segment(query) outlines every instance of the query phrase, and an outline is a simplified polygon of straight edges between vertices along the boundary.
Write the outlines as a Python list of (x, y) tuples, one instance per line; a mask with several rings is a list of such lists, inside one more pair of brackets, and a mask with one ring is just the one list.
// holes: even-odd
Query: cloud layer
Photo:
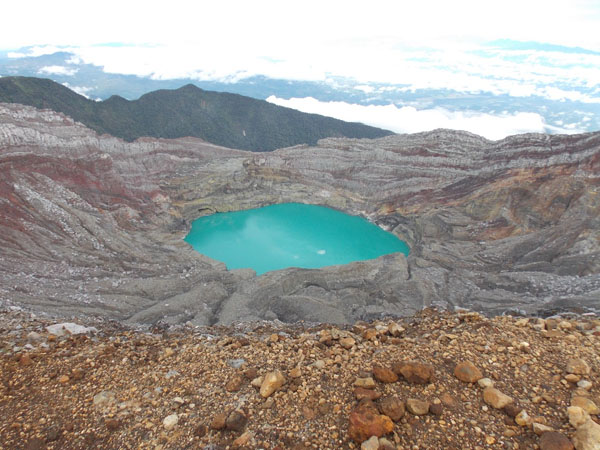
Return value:
[(518, 112), (511, 114), (492, 114), (469, 111), (452, 111), (442, 108), (427, 109), (419, 110), (411, 106), (397, 107), (393, 105), (365, 105), (351, 104), (344, 102), (322, 102), (310, 97), (283, 99), (272, 96), (266, 100), (272, 103), (310, 113), (314, 113), (332, 117), (351, 122), (360, 122), (399, 133), (412, 133), (431, 130), (438, 128), (445, 128), (469, 131), (495, 141), (511, 135), (532, 132), (544, 133), (550, 131), (564, 133), (576, 133), (582, 130), (552, 127), (546, 124), (543, 117), (537, 113), (523, 112)]

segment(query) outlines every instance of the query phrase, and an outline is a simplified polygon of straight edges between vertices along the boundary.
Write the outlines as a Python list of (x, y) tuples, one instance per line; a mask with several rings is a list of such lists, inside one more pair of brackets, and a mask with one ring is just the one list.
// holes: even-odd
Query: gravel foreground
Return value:
[(61, 324), (20, 311), (0, 312), (0, 449), (106, 449), (129, 448), (158, 449), (260, 449), (342, 448), (383, 449), (600, 449), (600, 319), (593, 315), (554, 318), (486, 317), (473, 312), (449, 313), (428, 309), (410, 318), (393, 321), (361, 322), (349, 327), (293, 325), (265, 322), (226, 327), (199, 328), (190, 326), (142, 330), (128, 329), (115, 322)]

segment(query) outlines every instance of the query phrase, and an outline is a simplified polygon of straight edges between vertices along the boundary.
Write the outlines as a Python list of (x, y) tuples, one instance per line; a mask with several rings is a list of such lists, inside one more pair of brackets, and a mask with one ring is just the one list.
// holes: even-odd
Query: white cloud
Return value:
[[(539, 96), (551, 100), (569, 100), (600, 104), (600, 96), (594, 91), (600, 83), (600, 56), (554, 52), (491, 50), (489, 46), (473, 45), (451, 46), (447, 48), (411, 48), (387, 41), (376, 39), (372, 41), (356, 41), (352, 48), (341, 42), (325, 45), (317, 52), (290, 48), (288, 53), (267, 57), (241, 43), (230, 46), (226, 43), (215, 46), (189, 44), (173, 45), (117, 46), (49, 47), (47, 53), (58, 50), (71, 52), (75, 55), (68, 60), (68, 64), (88, 63), (103, 67), (105, 72), (128, 74), (157, 79), (189, 78), (193, 79), (230, 82), (257, 75), (281, 79), (329, 82), (337, 76), (355, 80), (354, 89), (369, 93), (373, 92), (372, 83), (397, 86), (400, 91), (443, 89), (468, 93), (487, 93), (517, 97)], [(30, 50), (29, 55), (38, 55), (46, 53), (42, 46)]]
[(72, 76), (77, 73), (79, 69), (75, 68), (71, 68), (63, 66), (54, 65), (52, 66), (45, 66), (38, 70), (38, 74), (61, 75)]
[(310, 97), (300, 98), (283, 99), (272, 96), (266, 100), (272, 103), (306, 112), (319, 114), (353, 122), (359, 122), (393, 131), (397, 133), (412, 133), (431, 130), (438, 128), (445, 128), (469, 131), (495, 140), (511, 135), (530, 132), (537, 132), (542, 133), (550, 131), (564, 133), (582, 132), (571, 125), (564, 128), (555, 127), (546, 124), (542, 116), (536, 113), (524, 112), (493, 114), (470, 111), (450, 111), (443, 108), (425, 109), (419, 110), (411, 106), (406, 106), (399, 108), (394, 105), (361, 105), (342, 102), (322, 102)]
[(318, 51), (318, 45), (328, 41), (369, 38), (379, 36), (388, 37), (396, 41), (415, 43), (445, 42), (451, 39), (460, 42), (508, 37), (520, 40), (539, 40), (558, 44), (600, 48), (600, 37), (597, 32), (600, 14), (596, 0), (505, 0), (501, 2), (483, 2), (479, 0), (422, 0), (418, 2), (391, 2), (387, 0), (373, 0), (366, 6), (363, 0), (305, 0), (300, 4), (286, 4), (276, 0), (224, 0), (217, 2), (190, 2), (186, 0), (171, 0), (167, 5), (157, 0), (104, 0), (101, 8), (74, 0), (32, 0), (27, 2), (5, 2), (2, 15), (9, 18), (0, 30), (0, 42), (8, 49), (43, 43), (80, 46), (107, 42), (152, 43), (193, 43), (209, 46), (234, 43), (263, 51), (295, 47)]
[(73, 86), (66, 82), (61, 84), (62, 85), (83, 96), (88, 99), (91, 99), (88, 95), (89, 92), (93, 90), (93, 88), (87, 87), (77, 86)]

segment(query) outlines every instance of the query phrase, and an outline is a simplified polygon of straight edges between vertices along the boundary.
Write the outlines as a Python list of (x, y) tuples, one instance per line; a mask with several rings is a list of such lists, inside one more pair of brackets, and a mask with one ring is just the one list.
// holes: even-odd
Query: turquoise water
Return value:
[(229, 269), (252, 268), (259, 274), (269, 271), (291, 267), (314, 268), (376, 258), (382, 255), (398, 252), (408, 255), (409, 249), (405, 242), (364, 219), (324, 207), (294, 203), (287, 203), (249, 210), (216, 214), (199, 218), (193, 222), (191, 230), (185, 239), (198, 252), (225, 263)]

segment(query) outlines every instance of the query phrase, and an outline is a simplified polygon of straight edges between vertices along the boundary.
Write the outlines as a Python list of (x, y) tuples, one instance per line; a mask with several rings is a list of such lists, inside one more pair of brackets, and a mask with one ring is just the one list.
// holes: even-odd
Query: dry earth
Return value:
[[(538, 319), (503, 317), (487, 318), (476, 313), (445, 313), (427, 309), (411, 318), (338, 327), (324, 324), (314, 327), (261, 322), (227, 327), (198, 328), (190, 325), (146, 330), (125, 328), (114, 322), (78, 323), (97, 328), (75, 335), (59, 327), (47, 328), (52, 322), (14, 309), (0, 314), (0, 449), (140, 448), (159, 449), (297, 448), (468, 449), (544, 449), (569, 448), (573, 440), (580, 449), (598, 448), (600, 440), (588, 447), (580, 446), (573, 423), (577, 423), (576, 413), (586, 415), (572, 405), (586, 408), (598, 428), (600, 397), (600, 321), (596, 316)], [(467, 362), (474, 364), (457, 375), (472, 382), (461, 381), (455, 374), (457, 364)], [(502, 407), (503, 394), (512, 398), (508, 406)], [(362, 443), (373, 433), (382, 435)], [(483, 388), (492, 384), (499, 392)], [(375, 398), (359, 402), (358, 397)]]

